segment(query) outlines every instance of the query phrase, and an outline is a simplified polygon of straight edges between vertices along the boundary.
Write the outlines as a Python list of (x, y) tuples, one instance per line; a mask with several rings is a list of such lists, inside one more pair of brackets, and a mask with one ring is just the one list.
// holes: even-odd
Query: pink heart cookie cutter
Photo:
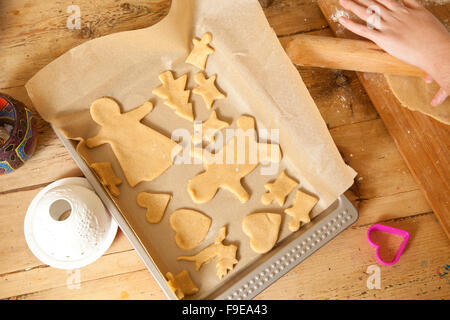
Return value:
[[(401, 256), (408, 242), (410, 235), (407, 231), (400, 229), (379, 224), (374, 224), (368, 229), (367, 234), (367, 238), (370, 245), (376, 248), (376, 255), (377, 259), (381, 264), (386, 265), (393, 265), (397, 263)], [(389, 262), (384, 261), (379, 254), (380, 246), (372, 241), (370, 237), (371, 232), (375, 230), (380, 231), (385, 233), (392, 234), (399, 236), (403, 238), (403, 240), (393, 260)]]

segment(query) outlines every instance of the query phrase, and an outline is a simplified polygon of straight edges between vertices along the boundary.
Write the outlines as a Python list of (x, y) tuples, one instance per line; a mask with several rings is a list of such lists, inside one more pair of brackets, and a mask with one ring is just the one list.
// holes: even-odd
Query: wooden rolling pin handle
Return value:
[(305, 35), (299, 35), (294, 37), (289, 43), (286, 50), (293, 63), (298, 65), (358, 71), (411, 76), (423, 77), (427, 74), (422, 70), (414, 66), (404, 62), (388, 54), (375, 44), (368, 41), (337, 38), (332, 37)]

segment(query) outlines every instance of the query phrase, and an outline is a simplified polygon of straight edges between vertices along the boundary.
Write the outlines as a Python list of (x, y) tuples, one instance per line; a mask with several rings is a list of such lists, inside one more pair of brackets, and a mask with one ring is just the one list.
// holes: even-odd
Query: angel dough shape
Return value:
[(152, 181), (160, 175), (173, 164), (172, 157), (172, 151), (178, 144), (155, 130), (145, 125), (140, 122), (146, 115), (152, 111), (154, 105), (148, 102), (126, 113), (121, 113), (119, 104), (111, 98), (104, 97), (96, 100), (92, 103), (90, 110), (91, 115), (94, 121), (101, 126), (99, 133), (95, 136), (86, 140), (86, 144), (90, 149), (106, 143), (110, 144), (113, 151), (119, 163), (130, 186), (135, 187), (140, 181)]

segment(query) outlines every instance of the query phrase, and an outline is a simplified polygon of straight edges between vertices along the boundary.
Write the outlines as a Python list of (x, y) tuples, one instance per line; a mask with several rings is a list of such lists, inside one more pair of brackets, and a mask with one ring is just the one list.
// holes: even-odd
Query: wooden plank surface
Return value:
[[(441, 123), (419, 112), (409, 110), (403, 107), (391, 91), (384, 76), (380, 74), (363, 73), (357, 72), (358, 76), (365, 89), (396, 143), (399, 150), (438, 218), (449, 239), (450, 239), (450, 182), (450, 126)], [(338, 37), (347, 38), (357, 38), (359, 37), (344, 28), (331, 18), (338, 10), (342, 10), (338, 0), (318, 0), (319, 5), (332, 30)], [(442, 5), (431, 4), (427, 8), (439, 19), (444, 23), (448, 23), (450, 16), (450, 4)]]
[[(360, 209), (360, 218), (354, 225), (259, 295), (258, 299), (283, 299), (420, 298), (450, 298), (450, 277), (443, 274), (444, 267), (450, 263), (450, 246), (431, 209), (354, 72), (302, 67), (298, 69), (321, 112), (344, 159), (359, 172), (352, 189), (346, 193)], [(40, 140), (35, 156), (17, 172), (0, 177), (0, 260), (0, 299), (165, 299), (164, 295), (123, 234), (119, 232), (112, 246), (105, 255), (94, 263), (80, 270), (80, 286), (67, 286), (73, 276), (66, 271), (50, 268), (37, 260), (27, 248), (23, 233), (23, 220), (29, 203), (42, 188), (56, 179), (82, 175), (50, 128), (43, 120), (39, 119)], [(4, 71), (0, 79), (0, 90), (28, 103), (29, 99), (23, 86), (26, 80), (46, 64), (72, 47), (92, 38), (120, 31), (142, 28), (154, 24), (166, 14), (170, 5), (169, 1), (123, 1), (107, 0), (101, 1), (77, 0), (82, 12), (81, 30), (68, 30), (65, 26), (68, 15), (65, 11), (72, 1), (42, 1), (8, 0), (0, 3), (0, 53), (0, 65)], [(327, 35), (332, 34), (316, 2), (309, 0), (276, 0), (264, 11), (282, 44), (287, 44), (291, 36), (300, 33)], [(369, 290), (366, 285), (368, 265), (377, 265), (373, 251), (365, 239), (365, 233), (370, 225), (378, 222), (410, 230), (412, 239), (399, 263), (392, 267), (381, 266), (381, 290)]]

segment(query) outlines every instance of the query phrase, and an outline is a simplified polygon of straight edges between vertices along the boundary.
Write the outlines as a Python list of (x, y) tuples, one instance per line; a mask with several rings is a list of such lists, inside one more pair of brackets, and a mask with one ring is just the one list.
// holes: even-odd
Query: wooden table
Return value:
[[(259, 295), (257, 299), (450, 299), (450, 272), (444, 269), (450, 262), (450, 244), (429, 206), (355, 74), (351, 72), (313, 68), (298, 68), (300, 73), (318, 106), (345, 161), (359, 173), (352, 188), (347, 194), (359, 209), (360, 217), (355, 224)], [(76, 272), (53, 269), (39, 262), (28, 249), (23, 235), (23, 223), (26, 210), (33, 197), (44, 187), (55, 180), (82, 174), (46, 122), (39, 119), (39, 143), (35, 156), (18, 171), (0, 178), (0, 248), (0, 298), (13, 299), (165, 299), (164, 295), (123, 234), (119, 232), (112, 246), (105, 255), (94, 263)], [(68, 0), (55, 1), (3, 0), (0, 4), (0, 90), (30, 105), (24, 85), (38, 70), (69, 49), (90, 39), (119, 31), (143, 28), (158, 22), (168, 12), (170, 1), (129, 0), (76, 1), (81, 10), (81, 29), (67, 29), (66, 22), (69, 16), (66, 8), (74, 3)], [(329, 28), (315, 1), (307, 0), (275, 0), (264, 12), (284, 46), (292, 35), (301, 33), (331, 35)], [(368, 266), (378, 265), (373, 251), (366, 241), (366, 231), (373, 223), (381, 223), (408, 230), (412, 236), (407, 248), (398, 264), (394, 266), (380, 266), (381, 289), (367, 289)], [(81, 282), (77, 285), (78, 275)]]

